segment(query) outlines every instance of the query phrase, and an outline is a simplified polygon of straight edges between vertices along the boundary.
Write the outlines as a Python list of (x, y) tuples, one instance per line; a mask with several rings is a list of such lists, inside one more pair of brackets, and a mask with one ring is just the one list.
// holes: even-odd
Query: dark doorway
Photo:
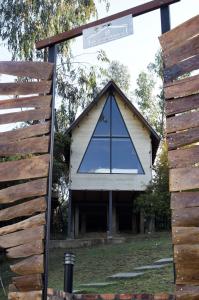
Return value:
[(105, 206), (98, 206), (97, 210), (90, 213), (87, 213), (86, 222), (86, 231), (89, 232), (106, 232), (107, 230), (107, 207)]

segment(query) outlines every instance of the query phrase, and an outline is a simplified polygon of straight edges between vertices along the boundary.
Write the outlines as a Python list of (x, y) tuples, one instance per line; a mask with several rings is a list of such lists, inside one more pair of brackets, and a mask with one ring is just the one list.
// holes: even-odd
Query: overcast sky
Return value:
[[(82, 37), (76, 38), (73, 45), (73, 49), (74, 55), (77, 55), (85, 53), (94, 53), (101, 49), (105, 50), (108, 56), (112, 60), (117, 60), (128, 66), (131, 76), (132, 87), (134, 88), (136, 79), (140, 71), (145, 70), (149, 62), (153, 61), (154, 56), (160, 47), (158, 38), (161, 34), (160, 9), (134, 18), (133, 20), (134, 34), (130, 36), (95, 47), (84, 50), (83, 45)], [(171, 18), (171, 26), (172, 28), (193, 17), (199, 13), (199, 0), (181, 0), (181, 1), (170, 6)], [(148, 2), (148, 0), (110, 0), (110, 10), (107, 12), (104, 4), (99, 2), (99, 0), (95, 0), (97, 7), (99, 18), (119, 12), (138, 5)], [(91, 63), (96, 63), (96, 56), (92, 54), (86, 55), (88, 54), (78, 57), (78, 61), (87, 61)], [(10, 60), (10, 55), (5, 48), (0, 47), (1, 55), (0, 60)]]
[[(140, 71), (145, 70), (147, 65), (153, 60), (155, 54), (160, 47), (158, 38), (161, 34), (160, 10), (157, 10), (134, 18), (133, 20), (134, 34), (130, 36), (95, 47), (89, 49), (83, 50), (83, 46), (82, 37), (77, 38), (74, 46), (73, 47), (74, 54), (87, 53), (93, 53), (100, 49), (103, 49), (111, 60), (118, 60), (123, 64), (128, 66), (131, 76), (132, 87), (134, 88), (136, 79)], [(199, 13), (199, 0), (181, 0), (181, 1), (170, 6), (171, 22), (171, 26), (172, 28), (193, 17)], [(99, 17), (100, 18), (107, 16), (127, 9), (147, 2), (146, 0), (125, 0), (121, 1), (117, 0), (110, 0), (110, 8), (108, 12), (106, 12), (105, 6), (97, 0), (95, 0), (97, 6)], [(95, 56), (91, 54), (81, 58), (87, 61), (95, 63)]]

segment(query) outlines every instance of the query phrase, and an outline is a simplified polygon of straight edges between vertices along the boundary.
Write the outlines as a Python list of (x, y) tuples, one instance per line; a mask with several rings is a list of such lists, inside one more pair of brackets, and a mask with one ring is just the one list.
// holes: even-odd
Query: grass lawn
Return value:
[[(87, 248), (73, 249), (72, 251), (76, 256), (76, 261), (74, 269), (74, 289), (79, 289), (89, 293), (143, 293), (168, 292), (172, 292), (173, 288), (173, 272), (172, 263), (171, 265), (159, 270), (146, 271), (144, 275), (134, 279), (122, 280), (117, 280), (117, 284), (102, 288), (84, 288), (80, 287), (80, 283), (103, 282), (107, 280), (106, 277), (119, 272), (132, 272), (135, 267), (141, 266), (147, 264), (151, 264), (156, 260), (161, 258), (172, 257), (172, 251), (171, 238), (169, 233), (157, 233), (152, 235), (139, 235), (135, 236), (129, 241), (125, 243), (116, 245), (104, 245)], [(63, 290), (63, 264), (64, 252), (71, 250), (69, 249), (51, 249), (50, 252), (49, 279), (49, 287)], [(4, 261), (0, 266), (0, 272), (3, 278), (6, 288), (11, 274), (9, 271), (8, 264)], [(0, 285), (0, 300), (8, 299), (3, 296), (3, 292)]]
[[(116, 245), (107, 245), (97, 246), (90, 248), (73, 249), (72, 251), (76, 256), (76, 261), (74, 271), (74, 289), (82, 290), (89, 293), (142, 293), (169, 292), (173, 292), (173, 268), (171, 264), (163, 269), (146, 271), (144, 275), (134, 279), (122, 280), (117, 280), (116, 284), (103, 288), (81, 288), (80, 283), (101, 282), (107, 281), (107, 276), (120, 272), (132, 272), (135, 267), (142, 266), (146, 264), (151, 264), (156, 260), (161, 258), (172, 257), (172, 251), (171, 238), (169, 233), (157, 233), (152, 235), (139, 235), (135, 236), (128, 242)], [(71, 249), (52, 249), (50, 253), (49, 280), (49, 286), (54, 288), (63, 290), (63, 262), (64, 252)]]

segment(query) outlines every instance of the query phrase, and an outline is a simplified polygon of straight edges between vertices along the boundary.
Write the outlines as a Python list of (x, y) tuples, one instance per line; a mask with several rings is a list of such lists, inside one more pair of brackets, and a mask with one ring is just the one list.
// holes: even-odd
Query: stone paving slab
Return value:
[(162, 258), (162, 259), (155, 261), (154, 264), (158, 264), (158, 265), (162, 264), (166, 264), (173, 263), (173, 258)]
[(168, 266), (168, 264), (163, 264), (159, 265), (155, 264), (157, 265), (148, 265), (134, 268), (134, 270), (149, 270), (158, 269)]
[(129, 279), (134, 278), (140, 276), (144, 274), (144, 272), (120, 272), (122, 273), (117, 273), (108, 277), (110, 279)]
[(100, 282), (96, 283), (92, 283), (84, 284), (80, 284), (80, 286), (85, 287), (105, 287), (111, 285), (116, 284), (116, 282)]

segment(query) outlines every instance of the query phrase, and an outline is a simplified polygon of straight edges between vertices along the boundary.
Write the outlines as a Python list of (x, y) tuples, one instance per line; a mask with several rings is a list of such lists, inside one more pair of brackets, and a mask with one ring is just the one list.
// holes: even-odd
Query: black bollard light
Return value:
[(73, 287), (73, 268), (75, 260), (75, 255), (72, 253), (65, 253), (64, 256), (64, 291), (68, 293), (72, 293)]

